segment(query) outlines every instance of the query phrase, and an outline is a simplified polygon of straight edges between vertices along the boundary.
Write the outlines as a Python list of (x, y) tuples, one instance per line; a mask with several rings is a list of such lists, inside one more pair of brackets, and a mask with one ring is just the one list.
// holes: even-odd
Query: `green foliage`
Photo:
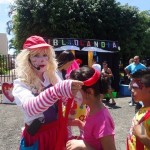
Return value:
[(8, 68), (7, 65), (8, 67), (7, 58), (6, 60), (4, 56), (0, 54), (0, 75), (6, 74), (8, 72)]
[(148, 11), (144, 12), (140, 12), (136, 7), (132, 7), (127, 5), (122, 6), (114, 0), (16, 0), (16, 3), (12, 7), (15, 11), (15, 15), (13, 15), (13, 31), (15, 35), (15, 39), (12, 42), (16, 49), (20, 50), (25, 40), (28, 36), (34, 35), (38, 35), (49, 38), (52, 37), (77, 38), (89, 38), (105, 40), (114, 40), (119, 41), (121, 49), (120, 55), (123, 59), (127, 60), (135, 55), (143, 56), (146, 55), (150, 55), (148, 50), (150, 47), (149, 41), (150, 33), (150, 14)]
[(142, 49), (142, 53), (141, 53), (143, 57), (145, 57), (150, 56), (150, 11), (144, 11), (140, 13), (142, 19), (143, 17), (144, 21), (144, 24), (141, 26), (145, 26), (145, 32), (143, 33), (142, 42), (143, 42), (142, 45), (143, 43), (142, 47), (143, 45)]

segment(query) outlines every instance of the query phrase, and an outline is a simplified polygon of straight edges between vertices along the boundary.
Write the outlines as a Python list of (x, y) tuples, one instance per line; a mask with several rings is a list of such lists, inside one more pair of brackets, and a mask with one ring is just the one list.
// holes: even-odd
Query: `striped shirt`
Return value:
[(24, 118), (25, 122), (30, 124), (34, 119), (41, 117), (43, 117), (43, 112), (45, 111), (56, 102), (58, 101), (56, 100), (62, 99), (65, 103), (67, 100), (67, 99), (72, 97), (71, 87), (72, 81), (70, 80), (66, 80), (58, 83), (42, 92), (37, 96), (35, 97), (30, 88), (19, 80), (20, 79), (18, 79), (14, 81), (14, 83), (13, 96), (15, 97), (15, 101), (18, 106), (20, 106), (24, 114)]

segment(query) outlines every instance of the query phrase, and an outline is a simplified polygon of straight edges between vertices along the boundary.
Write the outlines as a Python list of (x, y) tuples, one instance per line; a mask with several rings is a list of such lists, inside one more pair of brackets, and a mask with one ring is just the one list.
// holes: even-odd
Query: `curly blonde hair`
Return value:
[(48, 58), (48, 63), (46, 73), (50, 81), (53, 85), (57, 83), (58, 80), (56, 76), (57, 62), (55, 57), (55, 53), (52, 47), (48, 48), (44, 48), (30, 49), (25, 49), (20, 52), (16, 58), (16, 71), (18, 78), (20, 78), (22, 82), (26, 84), (26, 85), (32, 87), (30, 88), (35, 88), (40, 92), (42, 90), (42, 86), (40, 80), (34, 70), (29, 60), (29, 57), (34, 56), (38, 53), (40, 53), (47, 54)]

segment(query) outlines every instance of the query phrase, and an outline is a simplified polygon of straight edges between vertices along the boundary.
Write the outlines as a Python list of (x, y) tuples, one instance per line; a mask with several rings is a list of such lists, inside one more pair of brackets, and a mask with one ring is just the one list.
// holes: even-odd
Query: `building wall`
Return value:
[(8, 53), (8, 39), (6, 33), (0, 33), (0, 54), (7, 55)]

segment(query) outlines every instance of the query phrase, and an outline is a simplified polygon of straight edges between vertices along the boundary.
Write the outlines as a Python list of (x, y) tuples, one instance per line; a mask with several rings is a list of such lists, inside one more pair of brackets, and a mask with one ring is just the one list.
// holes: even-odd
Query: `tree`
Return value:
[(140, 12), (136, 7), (132, 7), (127, 5), (121, 5), (114, 0), (17, 0), (15, 4), (11, 8), (16, 11), (12, 18), (12, 27), (15, 37), (13, 44), (18, 50), (22, 49), (22, 46), (26, 38), (31, 35), (38, 35), (50, 38), (50, 37), (79, 38), (89, 38), (105, 40), (115, 40), (119, 42), (121, 47), (120, 56), (128, 61), (129, 58), (134, 55), (142, 55), (147, 54), (147, 50), (149, 46), (146, 42), (146, 40), (149, 36), (149, 13)]
[(142, 41), (143, 41), (142, 45), (143, 43), (142, 48), (142, 52), (141, 53), (143, 57), (143, 58), (149, 56), (150, 58), (150, 11), (144, 11), (140, 13), (141, 17), (144, 18), (145, 23), (144, 23), (143, 27), (144, 25), (145, 27), (146, 28), (144, 33), (143, 34)]

